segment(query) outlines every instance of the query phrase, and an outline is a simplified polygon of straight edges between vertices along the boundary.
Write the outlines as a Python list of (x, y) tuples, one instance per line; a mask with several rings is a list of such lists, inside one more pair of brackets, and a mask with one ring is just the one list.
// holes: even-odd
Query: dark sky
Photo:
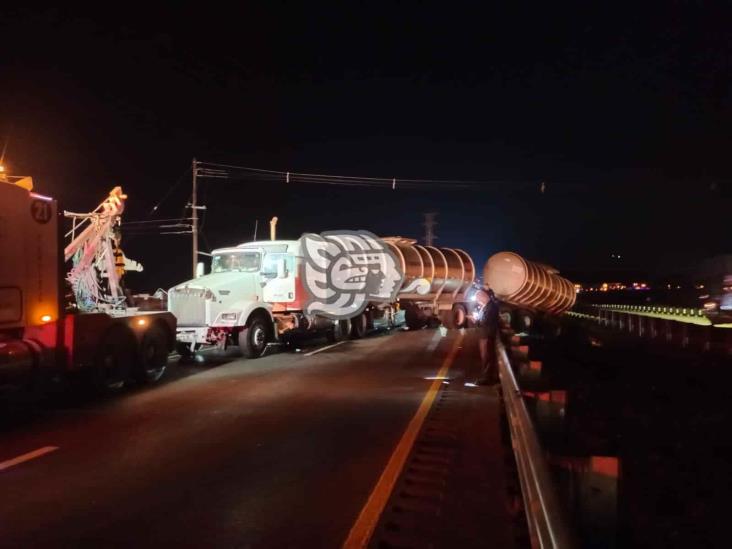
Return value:
[[(685, 270), (705, 257), (730, 251), (732, 48), (729, 11), (709, 3), (668, 2), (648, 13), (614, 3), (602, 11), (569, 5), (562, 11), (525, 4), (512, 11), (488, 10), (481, 4), (419, 3), (399, 7), (362, 3), (339, 8), (269, 3), (267, 8), (218, 9), (169, 7), (74, 13), (66, 10), (5, 9), (0, 24), (3, 39), (0, 132), (8, 141), (6, 162), (13, 172), (34, 175), (37, 190), (59, 197), (68, 210), (91, 210), (113, 185), (121, 184), (130, 195), (127, 220), (147, 219), (152, 206), (182, 177), (182, 182), (161, 206), (157, 217), (179, 217), (191, 191), (187, 170), (192, 158), (270, 169), (360, 176), (501, 181), (470, 190), (381, 190), (283, 184), (259, 181), (207, 181), (200, 186), (207, 210), (203, 249), (250, 240), (255, 218), (262, 228), (272, 215), (279, 215), (281, 237), (296, 237), (303, 232), (343, 228), (419, 237), (424, 211), (438, 211), (440, 245), (466, 248), (480, 264), (492, 253), (507, 248), (582, 276), (612, 268), (653, 275)], [(142, 289), (171, 285), (189, 276), (190, 239), (186, 236), (127, 236), (125, 252), (146, 264), (146, 273), (135, 280)]]

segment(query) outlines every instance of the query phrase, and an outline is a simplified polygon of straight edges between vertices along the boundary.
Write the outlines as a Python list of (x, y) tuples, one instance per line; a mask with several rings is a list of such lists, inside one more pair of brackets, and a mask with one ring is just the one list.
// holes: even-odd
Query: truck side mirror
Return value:
[(281, 279), (286, 278), (287, 278), (288, 273), (287, 272), (287, 267), (285, 258), (280, 258), (277, 262), (277, 277)]
[(196, 266), (196, 278), (200, 277), (205, 275), (205, 263), (203, 262), (198, 262)]

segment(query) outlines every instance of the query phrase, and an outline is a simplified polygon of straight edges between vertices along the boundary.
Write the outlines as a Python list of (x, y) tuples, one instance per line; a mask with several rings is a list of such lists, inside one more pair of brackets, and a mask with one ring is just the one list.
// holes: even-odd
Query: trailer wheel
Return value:
[(143, 337), (140, 349), (140, 353), (139, 362), (134, 373), (136, 380), (141, 383), (148, 383), (158, 381), (164, 373), (167, 365), (168, 357), (168, 336), (163, 328), (154, 323), (146, 332)]
[(130, 375), (134, 363), (136, 346), (133, 336), (124, 329), (112, 327), (107, 333), (98, 348), (96, 358), (91, 373), (91, 379), (94, 390), (98, 392), (116, 392), (123, 388)]
[(350, 319), (344, 319), (335, 321), (333, 328), (329, 330), (326, 334), (326, 339), (331, 343), (339, 342), (345, 340), (351, 332), (351, 323)]
[(358, 339), (362, 338), (366, 335), (368, 327), (368, 318), (365, 312), (351, 319), (351, 332), (350, 334), (352, 339)]
[(468, 316), (467, 311), (464, 305), (460, 303), (454, 305), (451, 312), (453, 323), (456, 328), (462, 328), (467, 327), (467, 322)]
[(270, 330), (268, 322), (260, 316), (256, 316), (250, 321), (248, 326), (239, 332), (238, 339), (239, 346), (245, 357), (253, 359), (261, 357), (265, 350), (270, 339)]
[(411, 330), (418, 330), (424, 327), (426, 323), (426, 320), (423, 313), (416, 307), (408, 307), (405, 312), (405, 320), (407, 327)]

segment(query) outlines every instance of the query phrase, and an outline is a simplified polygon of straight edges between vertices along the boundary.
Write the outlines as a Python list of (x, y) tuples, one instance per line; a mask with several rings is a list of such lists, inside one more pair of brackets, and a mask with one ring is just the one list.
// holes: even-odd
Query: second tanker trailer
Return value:
[(559, 276), (558, 271), (552, 267), (527, 260), (512, 252), (501, 252), (491, 256), (484, 266), (483, 277), (485, 285), (491, 288), (499, 299), (517, 313), (519, 329), (529, 328), (535, 313), (542, 313), (552, 316), (559, 315), (568, 310), (575, 304), (576, 292), (573, 284), (565, 278)]

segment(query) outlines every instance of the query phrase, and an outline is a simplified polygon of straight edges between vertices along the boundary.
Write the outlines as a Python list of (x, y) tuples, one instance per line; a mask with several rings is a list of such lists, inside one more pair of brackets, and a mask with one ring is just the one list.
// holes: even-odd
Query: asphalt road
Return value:
[[(392, 332), (352, 341), (309, 355), (317, 347), (278, 353), (254, 361), (208, 353), (204, 362), (191, 367), (171, 364), (166, 381), (155, 387), (130, 391), (118, 397), (56, 407), (27, 422), (22, 419), (4, 424), (0, 433), (0, 547), (163, 547), (338, 547), (343, 543), (398, 444), (451, 350), (458, 356), (448, 374), (462, 387), (464, 368), (477, 369), (474, 353), (467, 357), (462, 348), (470, 338), (453, 331), (425, 330), (417, 332)], [(25, 461), (16, 458), (38, 450)], [(492, 407), (496, 408), (496, 397), (489, 397)]]

